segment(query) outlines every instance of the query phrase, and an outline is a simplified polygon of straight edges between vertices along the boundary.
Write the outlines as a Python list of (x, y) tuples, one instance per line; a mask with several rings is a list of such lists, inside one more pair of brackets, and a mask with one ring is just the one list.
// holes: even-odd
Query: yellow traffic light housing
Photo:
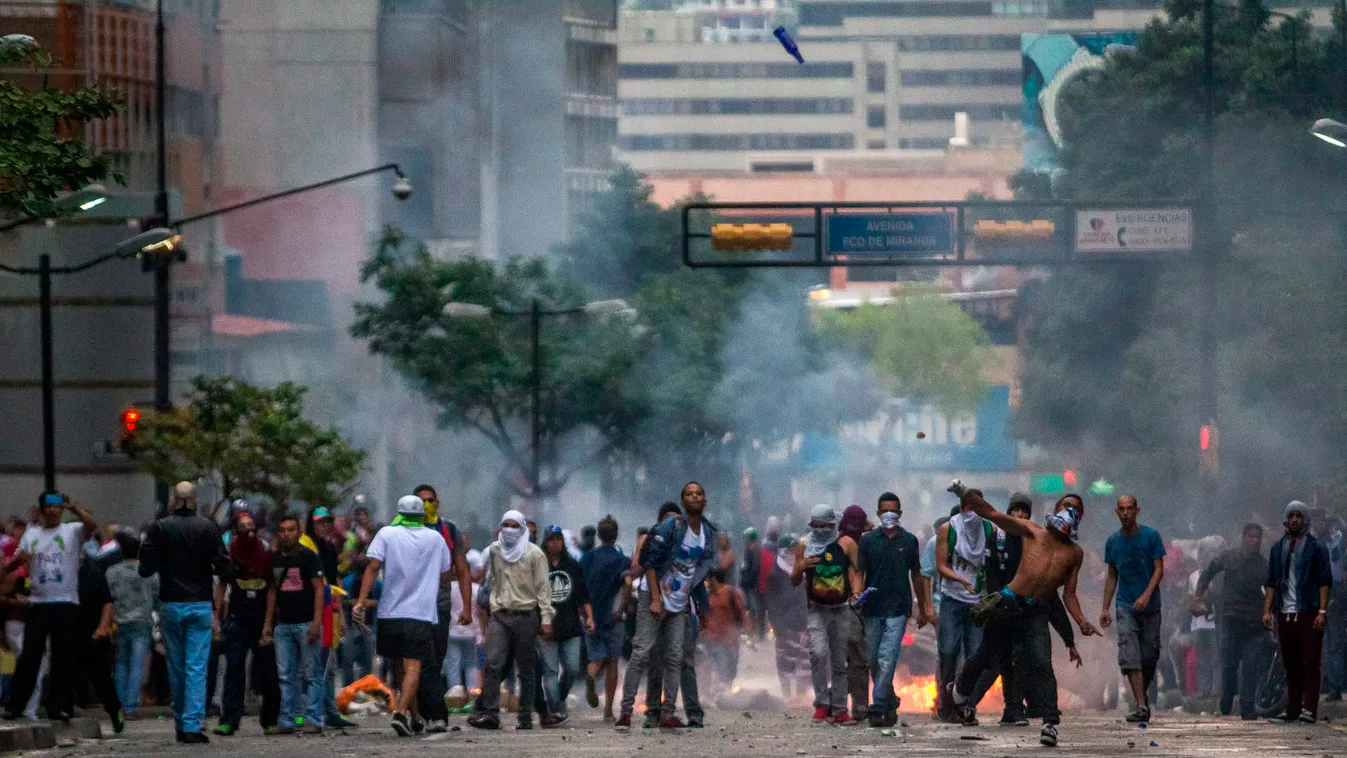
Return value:
[(739, 251), (790, 251), (793, 246), (793, 226), (785, 223), (761, 224), (736, 224), (721, 223), (712, 225), (711, 234), (711, 245), (713, 250), (734, 252)]
[(1045, 242), (1052, 239), (1056, 230), (1055, 222), (1051, 220), (1033, 220), (1028, 222), (1015, 220), (1006, 221), (984, 220), (974, 222), (973, 235), (977, 241), (992, 244), (1021, 244), (1035, 242)]

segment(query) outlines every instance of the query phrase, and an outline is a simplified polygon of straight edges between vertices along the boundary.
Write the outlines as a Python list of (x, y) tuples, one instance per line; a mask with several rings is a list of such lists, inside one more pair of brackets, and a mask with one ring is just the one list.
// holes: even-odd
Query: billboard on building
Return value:
[(1058, 109), (1060, 96), (1069, 83), (1080, 76), (1103, 67), (1107, 55), (1121, 49), (1128, 49), (1136, 44), (1139, 35), (1135, 30), (1109, 33), (1055, 34), (1022, 34), (1021, 41), (1023, 76), (1023, 164), (1026, 169), (1039, 172), (1050, 172), (1058, 166), (1057, 155), (1062, 143)]
[(891, 471), (901, 473), (941, 472), (1010, 472), (1018, 469), (1018, 448), (1010, 430), (1010, 386), (998, 385), (989, 388), (981, 403), (970, 413), (948, 414), (927, 403), (896, 399), (868, 421), (845, 425), (835, 437), (819, 434), (805, 436), (801, 451), (806, 470), (843, 469), (860, 461), (880, 462)]

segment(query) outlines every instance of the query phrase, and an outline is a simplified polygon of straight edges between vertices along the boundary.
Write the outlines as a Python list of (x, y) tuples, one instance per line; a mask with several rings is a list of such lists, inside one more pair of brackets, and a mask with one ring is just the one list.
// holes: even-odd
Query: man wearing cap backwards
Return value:
[(795, 587), (805, 582), (808, 601), (807, 620), (810, 667), (813, 681), (815, 710), (812, 721), (848, 725), (856, 723), (847, 710), (847, 643), (851, 629), (851, 614), (848, 603), (852, 596), (852, 587), (859, 586), (860, 578), (857, 571), (857, 547), (855, 541), (838, 531), (839, 515), (829, 504), (818, 504), (811, 510), (808, 535), (798, 544), (791, 580)]
[[(1007, 532), (1022, 537), (1022, 555), (1018, 572), (1006, 587), (982, 600), (974, 611), (976, 620), (986, 628), (980, 646), (948, 688), (960, 721), (971, 722), (977, 704), (970, 699), (983, 672), (998, 661), (1003, 646), (1011, 645), (1017, 660), (1034, 671), (1051, 668), (1050, 645), (1037, 644), (1038, 637), (1046, 637), (1047, 600), (1060, 587), (1064, 588), (1063, 602), (1085, 637), (1099, 633), (1084, 617), (1076, 594), (1077, 576), (1084, 555), (1076, 541), (1085, 506), (1077, 496), (1067, 496), (1058, 501), (1045, 526), (998, 512), (980, 496), (956, 479), (948, 489), (959, 497), (963, 506)], [(1047, 677), (1034, 677), (1024, 689), (1030, 711), (1043, 714), (1044, 723), (1040, 736), (1041, 745), (1057, 746), (1057, 693)]]
[(1275, 620), (1286, 672), (1287, 712), (1272, 721), (1280, 723), (1316, 722), (1319, 698), (1321, 654), (1332, 580), (1330, 557), (1326, 546), (1309, 533), (1310, 520), (1308, 507), (1302, 501), (1293, 501), (1285, 507), (1285, 537), (1272, 545), (1264, 591), (1263, 625), (1271, 630)]
[(214, 522), (198, 515), (195, 487), (189, 482), (179, 482), (170, 496), (170, 515), (155, 521), (146, 535), (140, 554), (139, 574), (144, 578), (159, 573), (162, 627), (178, 742), (192, 744), (209, 742), (201, 730), (201, 722), (205, 715), (206, 675), (215, 619), (212, 608), (215, 575), (228, 582), (233, 574), (231, 563)]
[[(432, 659), (435, 651), (433, 636), (438, 619), (437, 605), (438, 579), (443, 582), (452, 572), (453, 562), (447, 545), (438, 533), (424, 526), (425, 502), (414, 494), (399, 498), (396, 517), (391, 525), (378, 531), (366, 552), (367, 562), (353, 616), (355, 624), (364, 625), (366, 609), (377, 603), (369, 598), (382, 569), (384, 574), (378, 606), (377, 651), (384, 659), (401, 659), (401, 673), (392, 727), (400, 737), (413, 735), (412, 723), (418, 720), (417, 693), (424, 663)], [(426, 676), (439, 676), (440, 671), (426, 671)]]
[(489, 618), (484, 645), (484, 664), (481, 676), (481, 693), (467, 722), (471, 726), (481, 729), (499, 729), (500, 686), (511, 660), (515, 663), (520, 691), (517, 728), (523, 730), (533, 729), (531, 704), (535, 701), (535, 670), (539, 637), (544, 641), (551, 641), (553, 612), (548, 574), (548, 562), (541, 548), (531, 542), (527, 534), (527, 519), (518, 510), (508, 510), (501, 519), (498, 539), (488, 547)]

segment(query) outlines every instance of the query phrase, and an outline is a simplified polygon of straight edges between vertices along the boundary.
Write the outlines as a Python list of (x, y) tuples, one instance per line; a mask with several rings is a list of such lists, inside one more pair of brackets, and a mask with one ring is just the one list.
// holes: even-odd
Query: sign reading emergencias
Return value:
[(1104, 210), (1079, 210), (1076, 214), (1076, 231), (1075, 250), (1080, 253), (1119, 253), (1188, 252), (1193, 248), (1193, 214), (1190, 208), (1135, 208)]

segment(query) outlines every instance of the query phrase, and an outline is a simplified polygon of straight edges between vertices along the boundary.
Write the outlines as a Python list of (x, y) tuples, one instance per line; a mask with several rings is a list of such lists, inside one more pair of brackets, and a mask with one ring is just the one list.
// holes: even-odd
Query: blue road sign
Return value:
[(856, 255), (877, 254), (923, 256), (953, 254), (955, 245), (954, 214), (944, 211), (861, 214), (834, 214), (826, 217), (828, 255)]

